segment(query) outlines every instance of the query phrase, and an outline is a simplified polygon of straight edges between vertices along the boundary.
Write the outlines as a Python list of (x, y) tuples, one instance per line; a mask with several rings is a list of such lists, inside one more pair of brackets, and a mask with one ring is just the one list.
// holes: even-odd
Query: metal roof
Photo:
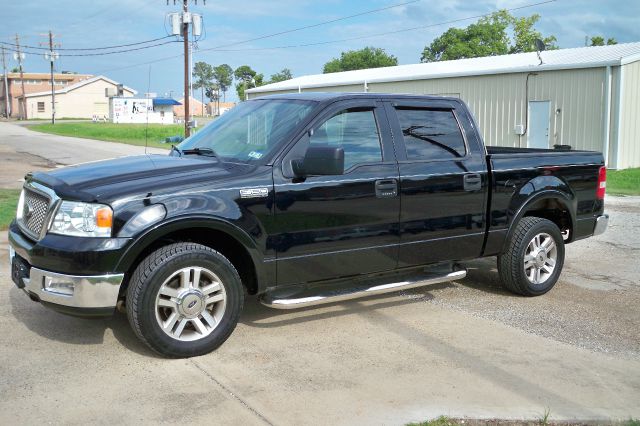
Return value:
[(607, 46), (587, 47), (541, 51), (542, 65), (535, 52), (435, 62), (404, 65), (333, 73), (302, 76), (289, 80), (249, 89), (246, 93), (259, 93), (284, 90), (292, 90), (367, 83), (415, 80), (495, 74), (585, 68), (622, 65), (640, 60), (640, 42)]
[(181, 103), (171, 98), (153, 98), (152, 101), (153, 105), (182, 105)]

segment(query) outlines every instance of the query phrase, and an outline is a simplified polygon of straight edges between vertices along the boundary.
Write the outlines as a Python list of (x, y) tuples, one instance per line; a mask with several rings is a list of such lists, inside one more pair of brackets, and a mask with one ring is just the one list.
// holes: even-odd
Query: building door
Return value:
[(550, 101), (529, 101), (528, 146), (530, 148), (536, 148), (549, 149), (550, 108)]

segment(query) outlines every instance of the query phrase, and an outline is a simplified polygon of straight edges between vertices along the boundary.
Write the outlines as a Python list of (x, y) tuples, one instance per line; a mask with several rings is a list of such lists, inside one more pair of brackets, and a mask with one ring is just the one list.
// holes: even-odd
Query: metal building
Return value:
[(459, 97), (467, 103), (474, 113), (487, 145), (548, 148), (557, 145), (569, 145), (574, 149), (596, 150), (604, 153), (609, 168), (619, 169), (640, 166), (640, 42), (608, 46), (576, 48), (547, 51), (527, 53), (360, 70), (336, 73), (304, 76), (247, 90), (247, 98), (253, 98), (270, 94), (313, 91), (334, 92), (384, 92), (441, 95)]

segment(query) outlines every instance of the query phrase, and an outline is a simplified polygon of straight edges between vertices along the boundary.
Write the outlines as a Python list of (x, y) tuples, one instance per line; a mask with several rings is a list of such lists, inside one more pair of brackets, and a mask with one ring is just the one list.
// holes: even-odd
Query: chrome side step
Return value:
[(452, 281), (465, 278), (467, 270), (456, 270), (443, 275), (434, 276), (432, 275), (415, 279), (392, 283), (377, 285), (369, 287), (347, 288), (336, 291), (326, 293), (322, 293), (310, 296), (294, 298), (274, 298), (274, 294), (267, 294), (260, 298), (260, 302), (267, 307), (286, 310), (339, 302), (353, 299), (420, 287), (433, 284)]

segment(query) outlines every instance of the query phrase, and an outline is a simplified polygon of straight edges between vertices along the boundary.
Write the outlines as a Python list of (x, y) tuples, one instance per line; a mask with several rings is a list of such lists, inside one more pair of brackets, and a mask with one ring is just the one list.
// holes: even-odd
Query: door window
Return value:
[(419, 160), (456, 158), (465, 156), (466, 150), (464, 139), (454, 114), (452, 110), (440, 110), (400, 108), (396, 109), (402, 132), (408, 160)]
[(379, 133), (373, 110), (352, 110), (343, 110), (326, 121), (319, 127), (315, 129), (310, 139), (310, 144), (320, 145), (339, 146), (344, 149), (345, 157), (345, 170), (356, 164), (378, 162), (382, 161), (382, 154)]

